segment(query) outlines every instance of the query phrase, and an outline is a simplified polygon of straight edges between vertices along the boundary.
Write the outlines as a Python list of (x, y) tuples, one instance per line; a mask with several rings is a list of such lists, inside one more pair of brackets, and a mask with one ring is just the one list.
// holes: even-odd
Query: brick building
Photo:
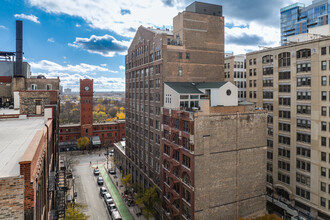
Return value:
[(0, 149), (1, 153), (0, 158), (0, 219), (49, 219), (51, 214), (51, 210), (56, 209), (56, 196), (55, 187), (52, 189), (49, 188), (50, 181), (49, 176), (57, 171), (58, 161), (58, 119), (57, 121), (59, 111), (58, 104), (46, 105), (43, 110), (44, 115), (33, 115), (33, 117), (29, 117), (30, 114), (19, 114), (14, 110), (1, 110), (0, 123), (0, 134), (1, 132)]
[(222, 81), (224, 78), (223, 74), (224, 66), (224, 19), (221, 6), (196, 2), (173, 18), (173, 31), (148, 28), (140, 26), (128, 50), (125, 60), (126, 68), (125, 72), (126, 76), (126, 136), (126, 146), (125, 151), (126, 157), (126, 173), (131, 173), (133, 183), (139, 183), (146, 188), (156, 185), (162, 190), (161, 172), (162, 156), (161, 141), (162, 133), (160, 128), (161, 120), (161, 109), (164, 103), (164, 82), (201, 82)]
[(195, 83), (187, 83), (171, 82), (164, 85), (164, 96), (165, 102), (162, 111), (162, 170), (162, 185), (163, 207), (168, 219), (236, 219), (240, 217), (253, 217), (266, 214), (266, 184), (264, 180), (266, 176), (266, 135), (267, 115), (265, 111), (255, 110), (253, 105), (238, 105), (238, 88), (229, 82)]
[(88, 79), (80, 80), (80, 112), (81, 110), (80, 119), (81, 124), (76, 124), (60, 125), (60, 145), (61, 151), (64, 151), (77, 149), (77, 139), (86, 136), (90, 138), (93, 147), (108, 146), (112, 146), (113, 143), (120, 141), (125, 137), (125, 120), (118, 120), (110, 122), (100, 123), (93, 123), (93, 80)]

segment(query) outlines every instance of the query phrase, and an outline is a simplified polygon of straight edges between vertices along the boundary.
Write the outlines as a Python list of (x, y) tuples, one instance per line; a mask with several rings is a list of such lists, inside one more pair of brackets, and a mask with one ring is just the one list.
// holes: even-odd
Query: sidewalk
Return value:
[(130, 212), (126, 206), (125, 203), (121, 197), (119, 193), (109, 176), (104, 165), (99, 165), (99, 169), (101, 174), (102, 175), (111, 195), (114, 200), (117, 207), (121, 215), (124, 220), (133, 220), (133, 218)]
[[(121, 181), (122, 176), (118, 169), (116, 167), (116, 175), (109, 175), (107, 172), (108, 177), (110, 177), (114, 187), (115, 187), (117, 192), (119, 192), (119, 196), (124, 194), (125, 189), (126, 188), (122, 186)], [(140, 211), (137, 205), (132, 206), (128, 207), (127, 206), (124, 201), (124, 204), (127, 209), (128, 209), (133, 219), (140, 220), (146, 220), (146, 218), (142, 215), (137, 216), (136, 213), (138, 209), (140, 213)], [(109, 168), (113, 167), (111, 166), (115, 167), (114, 164), (110, 163), (109, 164)], [(102, 167), (104, 167), (104, 170), (106, 170), (106, 165)], [(150, 218), (148, 219), (152, 220), (155, 218)], [(120, 196), (120, 197), (123, 202), (123, 198)], [(118, 185), (115, 183), (118, 182)]]

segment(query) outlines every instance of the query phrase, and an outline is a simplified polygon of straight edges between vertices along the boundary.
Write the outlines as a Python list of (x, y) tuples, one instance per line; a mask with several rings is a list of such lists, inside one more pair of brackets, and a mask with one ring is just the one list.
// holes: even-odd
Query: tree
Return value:
[(117, 119), (125, 119), (125, 114), (122, 112), (120, 112), (116, 114)]
[(97, 106), (93, 109), (97, 112), (101, 112), (99, 111), (105, 112), (106, 110), (106, 108), (101, 104), (97, 104)]
[(117, 113), (117, 109), (115, 108), (111, 108), (109, 112), (109, 113), (111, 117), (115, 117)]
[(87, 137), (82, 137), (77, 140), (77, 145), (79, 149), (85, 150), (87, 146), (89, 143), (89, 138)]
[(142, 212), (146, 219), (148, 219), (156, 214), (155, 206), (160, 206), (161, 202), (157, 192), (157, 187), (155, 186), (153, 186), (143, 192), (138, 193), (135, 198), (136, 200), (136, 204), (141, 208)]
[(66, 209), (65, 215), (65, 219), (68, 220), (77, 220), (75, 219), (84, 220), (88, 220), (90, 216), (87, 215), (83, 213), (83, 211), (85, 208), (85, 206), (77, 203), (75, 205)]
[(129, 184), (130, 184), (131, 180), (131, 174), (128, 174), (120, 180), (124, 183), (125, 187), (126, 189)]

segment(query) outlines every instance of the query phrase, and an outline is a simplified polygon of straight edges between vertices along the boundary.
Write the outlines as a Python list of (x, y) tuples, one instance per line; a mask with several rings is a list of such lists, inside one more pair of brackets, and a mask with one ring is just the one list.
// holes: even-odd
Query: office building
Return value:
[(310, 32), (314, 35), (322, 35), (322, 32), (315, 31), (311, 31), (311, 29), (325, 25), (330, 25), (328, 14), (329, 14), (329, 0), (313, 0), (311, 5), (307, 6), (301, 3), (297, 3), (281, 8), (280, 13), (281, 18), (280, 22), (281, 26), (281, 46), (291, 42), (287, 39), (290, 36), (301, 34), (305, 34)]
[(330, 37), (325, 37), (319, 39), (253, 52), (247, 54), (247, 100), (256, 103), (257, 107), (268, 109), (267, 164), (267, 190), (269, 202), (276, 204), (286, 213), (293, 213), (297, 210), (290, 209), (293, 205), (301, 214), (305, 214), (305, 219), (309, 216), (319, 219), (330, 219), (330, 153), (329, 149), (330, 143), (329, 129), (330, 107), (329, 103), (330, 97)]
[[(221, 6), (196, 2), (173, 18), (173, 31), (148, 28), (140, 26), (128, 50), (125, 60), (126, 68), (125, 72), (126, 76), (126, 145), (125, 152), (127, 157), (126, 162), (126, 173), (132, 173), (132, 183), (140, 183), (145, 189), (156, 184), (161, 191), (161, 168), (162, 164), (161, 145), (161, 139), (162, 135), (161, 126), (162, 121), (161, 116), (161, 107), (163, 107), (164, 82), (204, 82), (219, 81), (223, 80), (224, 56), (224, 20)], [(158, 209), (159, 214), (162, 211)]]
[(241, 102), (246, 100), (246, 58), (245, 54), (238, 55), (228, 54), (226, 52), (225, 56), (224, 73), (225, 81), (229, 81), (236, 85), (238, 88), (238, 101)]

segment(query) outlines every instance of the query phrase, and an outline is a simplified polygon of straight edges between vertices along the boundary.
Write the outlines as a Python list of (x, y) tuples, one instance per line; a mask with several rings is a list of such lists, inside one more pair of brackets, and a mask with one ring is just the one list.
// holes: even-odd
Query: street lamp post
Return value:
[(108, 144), (106, 144), (107, 150), (107, 157), (106, 155), (107, 163), (107, 172), (108, 170), (108, 161), (109, 153), (108, 148)]

